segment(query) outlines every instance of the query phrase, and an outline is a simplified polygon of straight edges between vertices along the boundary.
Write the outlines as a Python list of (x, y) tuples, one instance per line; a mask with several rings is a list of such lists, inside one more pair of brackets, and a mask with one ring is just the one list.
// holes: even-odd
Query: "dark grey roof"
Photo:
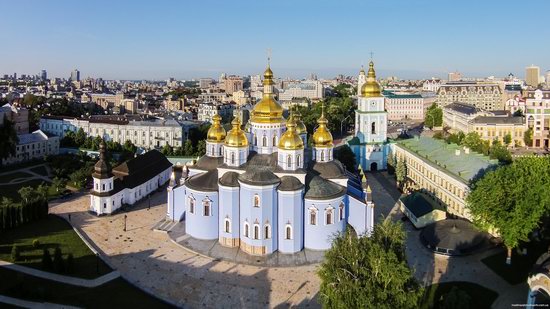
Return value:
[(489, 116), (479, 116), (473, 119), (474, 124), (475, 123), (486, 124), (524, 124), (525, 122), (524, 117), (509, 117)]
[(450, 109), (460, 113), (469, 115), (477, 113), (482, 111), (481, 109), (474, 106), (470, 104), (458, 102), (454, 102), (445, 106), (446, 109)]
[(184, 185), (191, 189), (200, 191), (204, 191), (209, 192), (218, 191), (218, 173), (217, 169), (203, 173), (194, 175), (187, 179)]
[(486, 233), (478, 231), (470, 222), (464, 220), (454, 219), (447, 219), (430, 224), (423, 229), (420, 236), (423, 244), (435, 251), (445, 254), (454, 255), (460, 255), (470, 253), (483, 245), (486, 240), (491, 237)]
[(429, 213), (435, 209), (439, 209), (438, 205), (434, 202), (431, 198), (424, 194), (419, 192), (414, 192), (410, 194), (401, 198), (401, 200), (407, 209), (417, 218), (419, 218)]
[(280, 179), (281, 183), (278, 188), (278, 190), (283, 191), (296, 191), (300, 190), (304, 188), (304, 186), (300, 181), (300, 180), (293, 176), (282, 176)]
[(204, 155), (199, 159), (193, 167), (198, 169), (205, 170), (213, 170), (217, 168), (219, 166), (223, 164), (223, 157), (210, 157), (206, 155)]
[(276, 169), (278, 165), (277, 158), (278, 153), (276, 152), (275, 152), (271, 154), (259, 154), (255, 152), (250, 152), (246, 165), (246, 168), (253, 167), (266, 167), (270, 169), (272, 171)]
[(326, 179), (343, 178), (347, 178), (345, 168), (341, 162), (335, 159), (335, 160), (328, 162), (324, 163), (320, 162), (314, 162), (312, 167), (312, 171), (317, 174)]
[(238, 178), (239, 174), (235, 172), (226, 172), (219, 180), (219, 184), (223, 186), (232, 187), (239, 187), (239, 185)]
[(307, 190), (305, 196), (306, 199), (314, 199), (323, 200), (332, 199), (341, 196), (345, 193), (345, 188), (331, 181), (325, 179), (316, 175), (312, 177), (307, 179), (306, 178)]
[(245, 173), (239, 175), (238, 180), (248, 184), (255, 185), (268, 185), (280, 183), (280, 179), (271, 171), (265, 167), (252, 167), (247, 169)]

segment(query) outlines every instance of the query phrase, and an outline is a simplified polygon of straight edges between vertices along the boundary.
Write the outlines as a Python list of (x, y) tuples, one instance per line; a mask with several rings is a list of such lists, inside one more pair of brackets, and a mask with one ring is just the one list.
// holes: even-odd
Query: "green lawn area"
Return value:
[(447, 294), (452, 288), (454, 286), (467, 293), (470, 297), (470, 308), (491, 308), (492, 303), (497, 299), (498, 293), (474, 283), (456, 281), (458, 282), (451, 282), (435, 284), (426, 287), (421, 308), (424, 309), (435, 309), (440, 308), (439, 301), (442, 295)]
[(48, 176), (48, 171), (45, 166), (39, 166), (32, 168), (29, 170), (40, 175), (44, 176)]
[[(47, 218), (34, 222), (29, 223), (12, 230), (4, 231), (0, 240), (0, 259), (12, 262), (11, 257), (11, 251), (14, 243), (18, 245), (21, 251), (21, 259), (15, 263), (42, 270), (42, 261), (43, 248), (49, 248), (52, 259), (55, 247), (60, 247), (64, 258), (71, 252), (74, 258), (74, 273), (68, 275), (84, 278), (95, 278), (110, 272), (112, 270), (108, 266), (96, 257), (65, 220), (54, 215), (49, 215)], [(34, 239), (39, 239), (40, 245), (38, 248), (34, 248), (32, 243)], [(98, 268), (99, 272), (95, 269)]]
[(4, 268), (0, 267), (0, 294), (8, 296), (32, 301), (43, 302), (48, 302), (67, 305), (78, 306), (84, 308), (173, 308), (159, 299), (155, 298), (135, 287), (123, 279), (119, 278), (97, 287), (93, 288), (87, 288), (74, 286), (35, 277)]
[(10, 185), (1, 185), (0, 188), (0, 196), (2, 197), (6, 197), (10, 198), (15, 202), (19, 202), (20, 200), (20, 196), (18, 192), (19, 189), (23, 187), (30, 186), (34, 188), (38, 187), (39, 185), (43, 183), (48, 184), (48, 183), (41, 179), (34, 179), (21, 183)]
[(513, 285), (522, 283), (526, 281), (530, 271), (537, 260), (542, 254), (548, 250), (549, 241), (537, 242), (533, 241), (524, 245), (523, 248), (527, 248), (527, 255), (520, 255), (514, 249), (512, 255), (512, 265), (506, 265), (506, 251), (504, 250), (498, 253), (483, 259), (482, 262), (493, 271), (509, 283)]
[(13, 180), (18, 178), (22, 178), (35, 177), (25, 172), (14, 171), (14, 172), (7, 174), (0, 175), (0, 183), (8, 183)]

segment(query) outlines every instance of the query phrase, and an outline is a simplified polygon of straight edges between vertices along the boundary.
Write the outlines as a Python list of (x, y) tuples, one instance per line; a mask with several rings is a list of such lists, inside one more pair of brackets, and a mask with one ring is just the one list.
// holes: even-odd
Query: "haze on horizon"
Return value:
[(541, 74), (550, 69), (549, 44), (550, 28), (545, 20), (550, 1), (538, 0), (521, 3), (509, 1), (479, 1), (442, 2), (434, 0), (410, 1), (299, 1), (283, 0), (275, 2), (259, 1), (103, 1), (88, 2), (60, 0), (55, 2), (22, 0), (17, 2), (0, 0), (3, 13), (3, 29), (0, 34), (3, 47), (0, 51), (0, 74), (35, 74), (46, 68), (50, 77), (68, 77), (73, 69), (79, 68), (82, 77), (102, 77), (106, 79), (151, 79), (217, 77), (222, 73), (244, 75), (260, 74), (266, 65), (266, 49), (272, 49), (272, 66), (277, 77), (303, 78), (314, 72), (320, 77), (331, 78), (338, 74), (356, 75), (361, 65), (368, 63), (372, 50), (379, 77), (395, 76), (406, 78), (446, 77), (448, 72), (458, 70), (468, 77), (504, 76), (510, 73), (523, 77), (526, 66), (533, 64), (541, 67)]

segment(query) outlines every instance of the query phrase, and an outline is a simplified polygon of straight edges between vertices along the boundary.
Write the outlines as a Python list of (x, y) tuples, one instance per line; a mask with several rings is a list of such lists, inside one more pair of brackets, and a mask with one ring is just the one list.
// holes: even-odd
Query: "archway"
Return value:
[(372, 162), (370, 165), (370, 171), (377, 171), (377, 164), (376, 162)]

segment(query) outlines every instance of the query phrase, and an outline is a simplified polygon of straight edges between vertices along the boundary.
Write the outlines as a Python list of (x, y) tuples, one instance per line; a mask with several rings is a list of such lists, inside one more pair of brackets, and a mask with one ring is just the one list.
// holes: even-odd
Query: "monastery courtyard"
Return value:
[[(117, 269), (125, 279), (160, 298), (167, 299), (179, 306), (192, 308), (205, 307), (233, 308), (237, 307), (260, 308), (280, 306), (287, 307), (316, 308), (321, 306), (317, 303), (320, 281), (316, 273), (318, 264), (290, 267), (261, 267), (236, 263), (209, 258), (189, 251), (172, 241), (166, 233), (151, 230), (166, 214), (166, 191), (152, 195), (150, 210), (148, 198), (143, 200), (126, 213), (121, 213), (111, 216), (97, 217), (87, 212), (89, 203), (89, 195), (82, 196), (51, 206), (51, 212), (70, 219), (71, 224), (89, 239), (112, 267)], [(507, 308), (513, 303), (524, 303), (527, 289), (526, 284), (511, 286), (478, 261), (493, 252), (457, 258), (435, 256), (420, 244), (417, 231), (407, 222), (405, 226), (409, 233), (407, 251), (409, 262), (415, 269), (417, 278), (423, 282), (469, 281), (480, 284), (500, 293), (493, 306), (497, 308)], [(380, 173), (368, 176), (374, 195), (376, 220), (389, 214), (395, 220), (402, 216), (395, 206), (397, 193), (392, 187), (388, 189), (389, 181)], [(123, 231), (125, 214), (127, 218), (126, 232)], [(461, 259), (460, 263), (453, 264), (453, 259)], [(447, 274), (447, 269), (453, 270)]]

